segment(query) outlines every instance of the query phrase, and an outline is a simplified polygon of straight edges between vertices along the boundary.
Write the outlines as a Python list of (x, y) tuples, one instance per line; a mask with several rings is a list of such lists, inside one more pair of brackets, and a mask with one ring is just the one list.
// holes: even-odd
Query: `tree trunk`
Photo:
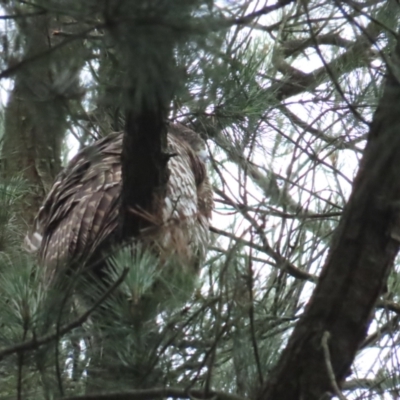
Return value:
[[(259, 394), (259, 400), (277, 400), (320, 399), (328, 392), (333, 393), (336, 380), (340, 385), (350, 372), (350, 367), (361, 343), (365, 337), (372, 317), (375, 303), (381, 293), (386, 281), (399, 247), (400, 151), (400, 62), (396, 61), (396, 65), (390, 66), (383, 94), (371, 125), (367, 144), (357, 177), (354, 182), (353, 190), (333, 240), (329, 255), (316, 288), (302, 318), (296, 326), (287, 346), (270, 378)], [(335, 377), (328, 377), (328, 366), (332, 367)], [(327, 344), (324, 353), (323, 338)], [(399, 48), (396, 56), (400, 55)]]
[[(29, 62), (17, 70), (14, 82), (14, 87), (9, 98), (5, 114), (5, 130), (2, 151), (2, 157), (3, 177), (8, 180), (17, 177), (22, 178), (26, 184), (26, 190), (21, 201), (17, 206), (18, 224), (22, 227), (30, 226), (43, 198), (61, 167), (60, 157), (63, 139), (67, 128), (68, 100), (76, 95), (80, 62), (76, 63), (77, 45), (76, 41), (69, 46), (63, 46), (62, 51), (54, 52), (49, 55), (45, 54), (61, 39), (52, 36), (52, 29), (55, 29), (56, 23), (46, 16), (39, 16), (25, 21), (20, 27), (20, 33), (24, 42), (24, 59), (43, 54), (34, 61)], [(61, 58), (69, 55), (71, 62), (70, 66)]]

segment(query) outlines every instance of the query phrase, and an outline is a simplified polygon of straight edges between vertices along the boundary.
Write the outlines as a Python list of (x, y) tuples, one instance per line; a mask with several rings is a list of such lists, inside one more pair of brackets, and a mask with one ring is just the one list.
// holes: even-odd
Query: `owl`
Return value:
[[(104, 259), (111, 250), (123, 244), (129, 238), (122, 238), (118, 235), (120, 220), (120, 201), (122, 186), (121, 163), (122, 141), (123, 133), (113, 133), (80, 151), (57, 177), (35, 219), (32, 233), (25, 238), (26, 247), (37, 254), (47, 282), (51, 282), (66, 269), (77, 268), (93, 268), (99, 272), (104, 266)], [(168, 162), (169, 176), (165, 198), (157, 204), (163, 209), (156, 213), (157, 217), (144, 215), (151, 223), (134, 240), (158, 256), (161, 266), (164, 260), (173, 257), (180, 268), (192, 269), (195, 274), (205, 258), (209, 239), (209, 228), (213, 204), (212, 190), (207, 173), (205, 160), (207, 155), (205, 143), (197, 133), (180, 124), (169, 124), (167, 138), (168, 146), (167, 151), (171, 156)]]

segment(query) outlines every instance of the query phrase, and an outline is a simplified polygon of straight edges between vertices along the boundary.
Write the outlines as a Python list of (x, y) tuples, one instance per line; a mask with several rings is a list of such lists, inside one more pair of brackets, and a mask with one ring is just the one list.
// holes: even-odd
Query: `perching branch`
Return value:
[(65, 397), (64, 400), (132, 400), (148, 400), (164, 398), (183, 399), (188, 399), (229, 400), (247, 400), (244, 398), (233, 394), (212, 390), (208, 392), (208, 397), (204, 397), (204, 390), (194, 389), (189, 390), (185, 389), (169, 387), (170, 388), (158, 388), (138, 390), (131, 390), (122, 392), (118, 392), (101, 394), (90, 394), (79, 396)]

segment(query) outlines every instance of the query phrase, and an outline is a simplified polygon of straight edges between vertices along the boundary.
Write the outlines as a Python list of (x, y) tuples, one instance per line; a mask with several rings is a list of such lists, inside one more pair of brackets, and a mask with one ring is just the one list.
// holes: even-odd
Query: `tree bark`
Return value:
[[(174, 55), (178, 40), (182, 40), (182, 35), (178, 38), (169, 26), (173, 26), (176, 17), (168, 7), (153, 5), (154, 9), (143, 17), (143, 23), (135, 22), (135, 17), (131, 16), (132, 20), (130, 24), (116, 24), (110, 32), (115, 41), (117, 58), (122, 74), (114, 80), (121, 82), (122, 91), (120, 97), (123, 101), (121, 108), (125, 114), (125, 123), (121, 161), (122, 165), (121, 220), (121, 235), (124, 240), (130, 237), (138, 237), (142, 229), (154, 224), (162, 210), (169, 174), (167, 163), (170, 155), (166, 154), (167, 148), (167, 121), (174, 92), (178, 83)], [(115, 16), (117, 21), (125, 19), (132, 12), (128, 2), (118, 12), (123, 13)], [(157, 16), (156, 23), (152, 23), (152, 13)]]
[[(399, 224), (400, 176), (400, 65), (398, 59), (400, 52), (397, 48), (396, 65), (391, 65), (388, 71), (383, 94), (371, 124), (367, 144), (359, 170), (353, 185), (353, 190), (333, 239), (330, 251), (319, 281), (304, 314), (295, 329), (278, 363), (266, 384), (259, 393), (258, 400), (322, 399), (324, 394), (333, 392), (335, 382), (329, 378), (327, 368), (329, 363), (332, 367), (339, 386), (350, 372), (350, 367), (359, 347), (366, 335), (372, 316), (374, 305), (382, 291), (399, 248), (400, 232)], [(322, 339), (327, 331), (330, 337), (328, 341), (329, 357), (323, 352)]]
[(132, 110), (127, 111), (122, 154), (122, 174), (123, 178), (122, 199), (122, 234), (124, 238), (139, 236), (141, 230), (151, 224), (151, 219), (146, 218), (147, 213), (158, 219), (158, 210), (163, 210), (161, 205), (164, 200), (169, 173), (167, 166), (169, 157), (166, 153), (167, 131), (166, 121), (168, 109), (165, 104), (160, 104), (153, 109), (142, 109), (142, 113), (136, 113)]
[[(99, 103), (99, 110), (105, 113), (110, 112), (100, 121), (108, 125), (110, 115), (118, 115), (120, 110), (124, 113), (125, 121), (121, 159), (122, 187), (120, 198), (119, 242), (127, 242), (138, 237), (144, 229), (160, 221), (169, 176), (167, 146), (167, 122), (175, 81), (173, 52), (176, 44), (170, 34), (157, 34), (157, 27), (150, 24), (135, 26), (135, 18), (129, 19), (131, 5), (127, 2), (122, 4), (117, 14), (112, 17), (120, 23), (111, 24), (107, 33), (115, 51), (115, 64), (103, 57), (102, 74), (104, 78), (108, 73), (109, 85), (105, 84), (101, 89), (106, 95)], [(153, 383), (153, 373), (143, 363), (142, 370), (132, 374), (132, 370), (122, 366), (118, 369), (110, 367), (107, 360), (119, 359), (112, 342), (122, 340), (118, 332), (115, 336), (106, 338), (102, 345), (101, 354), (94, 348), (87, 389), (87, 393), (97, 392), (105, 382), (114, 382), (121, 388), (144, 387)], [(141, 376), (142, 371), (147, 371), (147, 376)], [(135, 326), (133, 330), (140, 331), (140, 327)], [(153, 12), (161, 12), (155, 8)]]
[[(17, 207), (18, 223), (22, 226), (30, 226), (37, 211), (61, 166), (60, 160), (62, 143), (67, 127), (68, 101), (72, 98), (77, 96), (78, 76), (81, 64), (77, 50), (81, 45), (75, 42), (68, 46), (64, 46), (61, 52), (52, 53), (51, 57), (45, 55), (60, 39), (52, 37), (52, 31), (60, 23), (52, 17), (42, 15), (25, 21), (19, 26), (24, 46), (24, 59), (40, 54), (44, 55), (18, 69), (14, 81), (14, 87), (9, 98), (5, 114), (5, 131), (2, 152), (2, 160), (3, 178), (10, 179), (16, 177), (22, 178), (25, 182), (27, 187), (21, 202)], [(69, 57), (69, 65), (65, 63), (64, 57)]]

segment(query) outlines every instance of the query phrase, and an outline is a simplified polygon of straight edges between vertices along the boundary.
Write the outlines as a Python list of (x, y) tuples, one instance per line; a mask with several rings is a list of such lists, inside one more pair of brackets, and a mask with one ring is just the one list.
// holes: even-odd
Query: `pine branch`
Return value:
[(4, 349), (0, 350), (0, 361), (6, 357), (13, 354), (36, 349), (43, 345), (47, 344), (58, 339), (65, 334), (82, 325), (97, 308), (103, 303), (124, 280), (130, 270), (126, 267), (120, 276), (107, 290), (88, 310), (79, 317), (70, 323), (58, 329), (57, 332), (39, 338), (35, 338)]
[(12, 76), (19, 70), (32, 63), (49, 56), (53, 53), (70, 44), (78, 40), (86, 38), (88, 34), (95, 30), (104, 28), (104, 25), (98, 24), (86, 29), (81, 32), (67, 38), (61, 42), (56, 45), (45, 51), (40, 52), (36, 54), (26, 58), (14, 64), (0, 72), (0, 79), (7, 78)]
[(293, 76), (289, 79), (281, 82), (273, 83), (270, 87), (265, 89), (266, 96), (274, 96), (279, 102), (288, 98), (310, 90), (323, 83), (329, 80), (329, 73), (326, 71), (335, 71), (336, 80), (340, 76), (355, 69), (356, 68), (363, 65), (367, 59), (371, 56), (371, 47), (374, 42), (382, 31), (382, 27), (377, 27), (375, 23), (370, 23), (365, 30), (366, 33), (363, 33), (358, 36), (351, 47), (345, 52), (330, 62), (310, 73), (305, 73), (298, 76)]
[(302, 271), (283, 257), (278, 253), (273, 250), (270, 246), (262, 245), (258, 245), (252, 242), (239, 237), (237, 237), (233, 234), (215, 227), (211, 227), (210, 231), (223, 236), (227, 237), (256, 250), (266, 254), (270, 256), (276, 262), (275, 266), (280, 269), (286, 272), (290, 275), (298, 279), (311, 281), (312, 282), (317, 282), (318, 278), (314, 275), (311, 274), (306, 271)]

